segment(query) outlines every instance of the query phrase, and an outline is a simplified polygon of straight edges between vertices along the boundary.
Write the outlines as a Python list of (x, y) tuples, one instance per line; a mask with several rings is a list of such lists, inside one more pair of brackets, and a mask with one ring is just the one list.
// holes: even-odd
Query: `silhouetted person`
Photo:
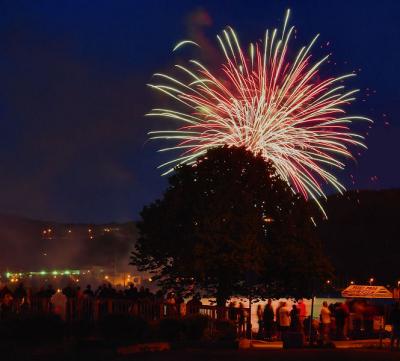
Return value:
[(173, 292), (171, 292), (167, 295), (166, 302), (166, 307), (167, 317), (175, 317), (177, 314), (176, 301), (175, 296)]
[(20, 304), (20, 308), (19, 311), (21, 315), (25, 315), (29, 314), (31, 307), (30, 300), (28, 296), (24, 297), (23, 297)]
[(66, 318), (67, 297), (60, 290), (53, 294), (52, 296), (50, 300), (50, 301), (52, 305), (52, 312), (57, 315), (63, 320), (67, 319)]
[(263, 314), (263, 310), (261, 304), (258, 304), (256, 313), (257, 315), (258, 327), (258, 331), (257, 338), (259, 339), (263, 339), (264, 337), (264, 327)]
[(138, 293), (138, 291), (136, 287), (131, 283), (128, 288), (128, 289), (125, 290), (125, 295), (129, 298), (133, 299), (137, 299)]
[(13, 294), (11, 290), (6, 286), (4, 286), (0, 292), (0, 299), (2, 299), (8, 294), (12, 296), (13, 296)]
[(95, 295), (92, 289), (90, 284), (88, 284), (83, 292), (82, 307), (82, 318), (89, 321), (93, 320), (94, 306), (94, 299)]
[(343, 303), (339, 302), (340, 303), (337, 303), (334, 309), (334, 313), (336, 326), (336, 338), (339, 339), (343, 339), (344, 337), (344, 330), (346, 318), (348, 317), (348, 313), (347, 313)]
[(236, 303), (235, 301), (231, 301), (228, 306), (228, 316), (229, 320), (235, 323), (236, 325), (237, 319), (237, 312)]
[(398, 301), (394, 306), (393, 310), (391, 311), (389, 319), (392, 326), (391, 345), (391, 349), (393, 350), (396, 342), (396, 348), (399, 349), (400, 339), (400, 305)]
[(65, 296), (69, 299), (74, 297), (75, 295), (75, 291), (71, 285), (69, 283), (62, 291)]
[(94, 293), (92, 289), (90, 284), (88, 284), (85, 289), (83, 293), (84, 296), (89, 297), (94, 297)]
[(141, 299), (145, 298), (146, 295), (144, 286), (141, 286), (139, 290), (138, 295), (139, 299)]
[(240, 301), (239, 306), (237, 311), (238, 315), (238, 329), (239, 337), (244, 337), (245, 335), (245, 323), (246, 317), (243, 303), (241, 302)]
[(100, 298), (105, 296), (104, 294), (103, 287), (104, 289), (104, 285), (99, 285), (96, 290), (95, 293), (95, 297), (99, 297)]
[(12, 317), (13, 311), (12, 313), (12, 308), (13, 296), (11, 291), (6, 286), (2, 289), (1, 293), (0, 304), (0, 319), (7, 319), (11, 317)]
[[(318, 341), (319, 337), (319, 326), (320, 328), (319, 321), (317, 320), (311, 319), (311, 316), (308, 316), (304, 321), (304, 329), (308, 331), (310, 330), (311, 332), (309, 335), (309, 341), (311, 345), (315, 344)], [(311, 326), (310, 324), (311, 322)]]
[(56, 292), (51, 284), (49, 284), (45, 292), (45, 297), (50, 299), (55, 293)]
[(272, 301), (270, 298), (265, 306), (263, 314), (263, 324), (264, 328), (265, 336), (267, 340), (271, 340), (272, 339), (274, 320), (274, 311), (272, 305)]
[(198, 314), (200, 311), (200, 307), (202, 306), (200, 294), (196, 293), (187, 303), (187, 313), (190, 314)]
[(326, 301), (324, 301), (321, 310), (320, 314), (321, 328), (321, 333), (324, 340), (325, 340), (329, 339), (331, 323), (331, 312)]
[(303, 298), (300, 298), (298, 301), (297, 306), (299, 313), (300, 326), (303, 331), (304, 328), (304, 322), (307, 316), (307, 310), (306, 305), (304, 302)]
[(15, 303), (14, 301), (15, 308), (15, 312), (19, 313), (20, 312), (20, 308), (24, 300), (25, 304), (26, 302), (27, 296), (27, 292), (22, 282), (21, 281), (14, 291), (14, 295)]
[(299, 310), (298, 310), (296, 305), (294, 305), (293, 304), (292, 309), (290, 312), (290, 330), (296, 332), (300, 331), (300, 323)]
[(107, 286), (106, 293), (107, 297), (108, 297), (112, 298), (116, 296), (116, 291), (111, 284), (110, 282)]
[(276, 328), (277, 334), (277, 338), (280, 339), (281, 337), (281, 332), (280, 319), (279, 312), (282, 306), (283, 306), (283, 302), (281, 300), (278, 304), (277, 308), (275, 310)]
[(286, 302), (283, 302), (281, 307), (279, 309), (279, 322), (280, 330), (282, 334), (288, 331), (290, 327), (290, 311), (288, 307)]
[(14, 292), (14, 297), (19, 300), (21, 300), (27, 296), (27, 292), (22, 282), (17, 286), (17, 287)]

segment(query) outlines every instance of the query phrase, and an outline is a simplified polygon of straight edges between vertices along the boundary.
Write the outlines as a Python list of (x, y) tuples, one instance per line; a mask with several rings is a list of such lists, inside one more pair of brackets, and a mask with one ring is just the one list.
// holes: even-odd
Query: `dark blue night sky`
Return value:
[(367, 142), (369, 150), (349, 163), (348, 169), (337, 176), (351, 189), (376, 189), (400, 187), (400, 174), (398, 157), (400, 153), (400, 40), (400, 1), (133, 1), (4, 1), (0, 5), (0, 213), (12, 213), (39, 219), (82, 222), (124, 221), (137, 218), (142, 206), (159, 196), (167, 184), (155, 167), (169, 157), (155, 153), (160, 144), (147, 141), (147, 131), (158, 126), (159, 122), (142, 116), (161, 100), (145, 87), (154, 72), (168, 69), (176, 59), (171, 53), (172, 46), (181, 39), (192, 37), (206, 39), (213, 45), (217, 33), (228, 24), (235, 28), (244, 44), (261, 37), (266, 28), (280, 27), (286, 7), (292, 9), (291, 23), (298, 28), (296, 46), (307, 44), (316, 33), (322, 34), (316, 50), (318, 56), (332, 51), (334, 61), (323, 70), (339, 74), (356, 70), (359, 75), (350, 85), (361, 89), (358, 102), (350, 108), (350, 112), (372, 117), (376, 122), (370, 130), (365, 124), (359, 128), (363, 133), (368, 132)]

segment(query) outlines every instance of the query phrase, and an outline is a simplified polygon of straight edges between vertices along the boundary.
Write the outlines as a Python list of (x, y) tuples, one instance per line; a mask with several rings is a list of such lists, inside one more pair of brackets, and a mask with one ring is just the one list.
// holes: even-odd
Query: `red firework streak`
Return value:
[[(278, 174), (297, 192), (302, 194), (307, 200), (311, 196), (325, 213), (319, 201), (325, 195), (322, 186), (328, 183), (341, 193), (345, 188), (331, 171), (335, 168), (343, 169), (344, 164), (340, 159), (352, 156), (349, 147), (353, 145), (364, 147), (362, 136), (350, 131), (349, 126), (355, 121), (362, 120), (371, 121), (366, 117), (346, 115), (344, 107), (355, 100), (354, 95), (358, 90), (345, 90), (343, 80), (356, 75), (354, 73), (322, 79), (319, 73), (321, 65), (327, 61), (329, 55), (316, 62), (312, 62), (311, 49), (319, 35), (314, 38), (308, 46), (303, 46), (293, 58), (288, 56), (288, 45), (295, 27), (287, 28), (290, 11), (288, 9), (282, 31), (266, 31), (263, 41), (249, 44), (249, 51), (243, 51), (236, 34), (229, 26), (217, 38), (225, 59), (220, 69), (213, 73), (198, 60), (189, 60), (189, 66), (175, 65), (183, 79), (159, 73), (153, 74), (160, 82), (149, 86), (174, 99), (178, 105), (176, 109), (155, 108), (148, 115), (177, 121), (182, 125), (173, 130), (150, 132), (152, 139), (172, 139), (176, 145), (159, 151), (182, 150), (181, 156), (161, 165), (168, 168), (164, 174), (169, 174), (177, 164), (191, 164), (210, 148), (226, 145), (231, 146), (242, 146), (272, 162)], [(174, 52), (185, 46), (200, 46), (193, 41), (185, 40), (176, 45)]]

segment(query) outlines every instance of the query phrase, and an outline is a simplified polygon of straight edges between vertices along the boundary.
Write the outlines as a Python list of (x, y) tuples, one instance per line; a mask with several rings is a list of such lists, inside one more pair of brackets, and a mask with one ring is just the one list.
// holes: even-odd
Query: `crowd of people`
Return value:
[(105, 283), (97, 287), (94, 291), (89, 283), (83, 290), (79, 285), (70, 284), (61, 289), (55, 289), (50, 283), (47, 287), (43, 286), (37, 289), (31, 288), (26, 288), (22, 282), (13, 290), (6, 285), (0, 290), (0, 301), (4, 304), (9, 304), (11, 300), (19, 300), (23, 303), (30, 303), (31, 299), (38, 298), (51, 299), (52, 296), (58, 292), (63, 294), (68, 298), (96, 297), (97, 298), (118, 298), (141, 299), (148, 299), (152, 300), (158, 297), (162, 297), (161, 292), (154, 294), (147, 288), (142, 287), (138, 288), (131, 283), (127, 288), (119, 289), (114, 288), (110, 283)]
[[(83, 289), (78, 285), (72, 283), (61, 289), (55, 289), (50, 283), (47, 287), (43, 286), (37, 289), (25, 287), (22, 282), (12, 290), (6, 285), (0, 289), (0, 320), (19, 313), (45, 313), (50, 312), (58, 314), (64, 319), (94, 318), (109, 313), (127, 313), (155, 318), (165, 316), (170, 317), (183, 316), (187, 313), (198, 313), (201, 306), (201, 298), (199, 294), (195, 294), (191, 299), (186, 302), (183, 297), (172, 292), (165, 296), (160, 290), (155, 293), (144, 287), (136, 287), (133, 283), (124, 288), (115, 288), (109, 283), (104, 283), (93, 290), (90, 284)], [(153, 313), (150, 315), (140, 315), (141, 312)]]
[[(281, 301), (275, 309), (273, 306), (272, 300), (270, 300), (264, 305), (258, 304), (257, 308), (258, 330), (257, 338), (265, 340), (271, 340), (282, 339), (286, 332), (297, 332), (311, 337), (311, 341), (329, 342), (332, 338), (338, 340), (344, 340), (349, 339), (350, 335), (354, 337), (361, 336), (361, 333), (370, 336), (376, 334), (377, 330), (374, 326), (374, 320), (382, 321), (382, 327), (384, 320), (384, 310), (382, 306), (372, 305), (363, 300), (349, 300), (345, 302), (339, 302), (328, 304), (325, 300), (322, 304), (318, 317), (311, 320), (307, 311), (306, 305), (303, 299), (300, 299), (289, 307), (287, 302)], [(399, 346), (400, 330), (400, 308), (397, 302), (387, 316), (386, 323), (391, 325), (389, 328), (393, 337), (391, 342), (397, 342)]]
[[(139, 289), (132, 284), (123, 289), (116, 289), (110, 284), (103, 284), (93, 290), (90, 284), (83, 289), (78, 285), (70, 284), (62, 289), (56, 289), (50, 284), (45, 287), (43, 286), (37, 289), (25, 287), (21, 282), (14, 290), (5, 285), (0, 291), (0, 317), (5, 318), (15, 313), (32, 312), (51, 312), (60, 313), (65, 318), (72, 308), (78, 309), (83, 308), (92, 303), (92, 301), (97, 300), (101, 303), (102, 300), (127, 300), (131, 301), (152, 302), (158, 300), (163, 301), (163, 296), (160, 292), (156, 293), (152, 293), (148, 288), (140, 287)], [(92, 311), (86, 309), (87, 312)]]
[[(36, 289), (26, 288), (22, 282), (13, 289), (6, 286), (0, 289), (0, 320), (15, 314), (29, 312), (55, 312), (65, 319), (89, 317), (93, 319), (96, 312), (103, 314), (115, 311), (115, 306), (120, 299), (122, 307), (126, 307), (123, 312), (143, 316), (142, 312), (150, 312), (150, 318), (167, 317), (180, 317), (189, 314), (198, 314), (202, 305), (200, 294), (195, 294), (191, 299), (185, 300), (181, 295), (171, 292), (165, 296), (161, 291), (154, 293), (147, 288), (142, 287), (138, 288), (131, 284), (127, 288), (116, 289), (110, 284), (103, 284), (94, 289), (88, 284), (83, 290), (77, 284), (70, 284), (62, 289), (55, 289), (50, 285)], [(258, 323), (257, 338), (270, 341), (282, 338), (286, 332), (299, 332), (311, 336), (313, 340), (348, 339), (351, 333), (361, 329), (366, 333), (373, 333), (374, 318), (378, 315), (383, 318), (383, 309), (361, 300), (331, 303), (323, 302), (318, 318), (311, 321), (304, 300), (300, 299), (289, 307), (287, 301), (282, 301), (274, 308), (270, 298), (265, 305), (258, 304), (256, 312)], [(248, 329), (249, 315), (249, 309), (244, 307), (243, 303), (233, 301), (228, 304), (224, 317), (237, 324), (238, 336), (245, 336)], [(399, 348), (400, 328), (400, 308), (398, 302), (387, 317), (387, 323), (391, 325), (392, 340)], [(144, 305), (153, 306), (152, 310)]]
[(260, 303), (257, 307), (258, 331), (257, 338), (271, 341), (272, 339), (280, 339), (284, 333), (290, 331), (297, 332), (301, 332), (304, 330), (307, 313), (306, 305), (302, 299), (300, 299), (290, 307), (286, 301), (279, 302), (278, 306), (274, 309), (271, 298), (263, 307)]

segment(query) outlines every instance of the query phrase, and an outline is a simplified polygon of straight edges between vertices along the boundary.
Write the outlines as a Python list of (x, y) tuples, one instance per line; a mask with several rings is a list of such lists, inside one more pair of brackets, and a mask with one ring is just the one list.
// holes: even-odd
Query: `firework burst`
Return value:
[[(346, 78), (353, 77), (354, 73), (320, 80), (319, 73), (321, 65), (327, 61), (329, 55), (316, 62), (312, 62), (311, 49), (318, 35), (306, 46), (302, 47), (294, 57), (288, 56), (288, 43), (294, 32), (294, 27), (288, 27), (289, 11), (287, 11), (282, 31), (266, 31), (264, 40), (250, 44), (248, 52), (242, 50), (236, 33), (229, 27), (217, 37), (225, 59), (218, 72), (212, 72), (198, 60), (189, 60), (189, 66), (175, 65), (183, 79), (159, 73), (153, 75), (161, 82), (148, 85), (183, 105), (176, 109), (155, 108), (148, 115), (179, 121), (179, 126), (173, 130), (149, 132), (152, 139), (166, 139), (175, 141), (175, 145), (159, 151), (181, 150), (181, 156), (159, 166), (167, 167), (166, 174), (179, 164), (190, 164), (211, 148), (226, 145), (244, 147), (272, 162), (277, 172), (296, 192), (300, 193), (307, 199), (311, 196), (320, 206), (319, 199), (324, 196), (323, 184), (329, 184), (342, 193), (344, 187), (332, 172), (333, 168), (343, 169), (342, 157), (352, 157), (349, 147), (353, 145), (364, 147), (362, 136), (351, 132), (349, 126), (356, 120), (370, 120), (364, 117), (346, 115), (344, 107), (353, 101), (356, 90), (347, 91), (342, 83)], [(175, 46), (174, 52), (185, 46), (200, 46), (193, 41), (185, 40)]]

